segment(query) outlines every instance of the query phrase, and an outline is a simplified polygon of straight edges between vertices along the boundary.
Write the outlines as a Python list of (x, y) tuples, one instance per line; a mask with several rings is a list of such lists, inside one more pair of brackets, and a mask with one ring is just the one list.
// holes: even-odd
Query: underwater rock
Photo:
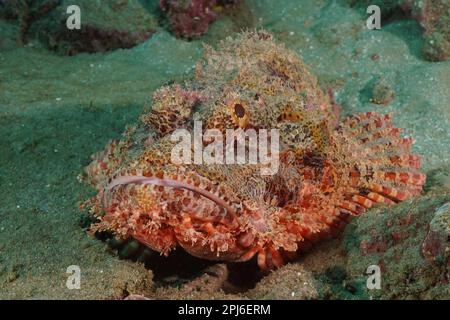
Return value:
[(450, 202), (449, 202), (435, 210), (434, 216), (429, 225), (429, 230), (422, 245), (422, 253), (426, 259), (438, 265), (443, 264), (450, 268)]
[(425, 37), (423, 51), (425, 58), (430, 61), (444, 61), (450, 58), (450, 37), (446, 38), (440, 33), (435, 32), (430, 34)]
[(389, 84), (383, 79), (379, 79), (375, 84), (372, 90), (372, 96), (371, 101), (372, 103), (386, 105), (392, 102), (395, 97), (395, 92)]
[(446, 0), (348, 0), (348, 4), (359, 6), (365, 9), (370, 5), (378, 5), (382, 13), (382, 23), (396, 19), (396, 17), (401, 18), (400, 13), (417, 21), (424, 28), (424, 43), (422, 51), (425, 59), (432, 61), (444, 61), (450, 58), (450, 2)]
[(292, 263), (286, 265), (265, 277), (257, 284), (255, 288), (247, 292), (245, 296), (251, 299), (263, 299), (292, 300), (304, 300), (317, 299), (319, 295), (317, 287), (319, 285), (315, 279), (313, 274), (305, 269), (301, 264), (296, 264)]
[(218, 0), (185, 0), (181, 1), (175, 0), (160, 0), (160, 8), (165, 12), (169, 20), (170, 28), (175, 35), (179, 37), (191, 38), (198, 37), (207, 32), (209, 26), (217, 17), (216, 11), (214, 13), (214, 8), (217, 4)]
[(411, 3), (414, 7), (419, 8), (414, 15), (415, 19), (420, 23), (425, 30), (425, 37), (423, 51), (425, 58), (430, 61), (444, 61), (450, 58), (450, 2), (446, 0), (436, 0), (414, 1), (410, 0), (409, 3)]
[(2, 37), (0, 37), (0, 51), (6, 52), (4, 51), (9, 50), (16, 48), (17, 46), (17, 38), (18, 28), (12, 24), (7, 22), (3, 21), (0, 20), (0, 28), (2, 32)]
[(178, 37), (190, 39), (197, 38), (204, 34), (208, 31), (210, 25), (223, 14), (227, 14), (228, 9), (236, 8), (234, 11), (241, 11), (236, 6), (241, 1), (237, 0), (181, 0), (160, 0), (160, 8), (167, 16), (172, 33)]
[(52, 50), (65, 55), (72, 55), (83, 52), (101, 52), (121, 48), (130, 48), (148, 39), (154, 32), (157, 26), (156, 18), (138, 1), (123, 1), (119, 0), (107, 1), (97, 1), (81, 0), (76, 3), (81, 9), (81, 29), (68, 30), (66, 23), (70, 15), (66, 11), (73, 2), (68, 0), (58, 1), (47, 0), (35, 1), (29, 1), (7, 0), (8, 12), (17, 12), (9, 16), (16, 18), (21, 27), (20, 37), (25, 44), (29, 36), (40, 40)]
[(139, 265), (138, 267), (132, 268), (126, 263), (122, 263), (120, 268), (113, 274), (109, 278), (109, 284), (106, 280), (104, 286), (109, 286), (107, 291), (111, 291), (111, 296), (108, 298), (117, 299), (121, 299), (127, 296), (131, 293), (141, 295), (148, 295), (154, 290), (153, 285), (153, 274), (151, 270), (145, 269), (143, 265)]
[(14, 10), (16, 9), (11, 5), (11, 0), (0, 0), (0, 18), (5, 19), (13, 19), (17, 18), (17, 16), (18, 10)]
[[(450, 193), (438, 194), (430, 192), (421, 198), (390, 208), (382, 208), (374, 210), (350, 223), (345, 231), (343, 244), (348, 252), (348, 257), (346, 269), (351, 279), (361, 284), (361, 288), (369, 297), (384, 299), (450, 299), (450, 290), (449, 281), (450, 277), (449, 252), (449, 207)], [(367, 272), (368, 268), (374, 265), (380, 269), (380, 288), (369, 289), (366, 285), (369, 276)]]
[(428, 173), (427, 183), (426, 184), (425, 189), (426, 191), (433, 190), (436, 192), (440, 191), (446, 193), (450, 193), (450, 166), (448, 165), (441, 168), (439, 168), (435, 169)]
[(58, 6), (59, 2), (58, 0), (5, 0), (0, 2), (0, 18), (16, 20), (19, 26), (17, 40), (22, 44), (26, 44), (29, 31), (30, 28), (33, 23), (41, 19)]
[(405, 0), (346, 0), (347, 4), (353, 7), (360, 7), (365, 9), (369, 6), (372, 5), (376, 5), (380, 7), (383, 17), (389, 16), (405, 2)]

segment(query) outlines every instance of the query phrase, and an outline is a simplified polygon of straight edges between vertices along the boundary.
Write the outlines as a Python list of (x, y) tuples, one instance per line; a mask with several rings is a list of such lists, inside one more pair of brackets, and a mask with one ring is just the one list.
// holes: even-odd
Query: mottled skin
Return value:
[[(218, 51), (206, 46), (204, 59), (197, 64), (194, 78), (182, 86), (176, 84), (159, 89), (154, 95), (152, 107), (142, 115), (138, 124), (127, 129), (120, 141), (112, 141), (105, 150), (94, 155), (94, 160), (86, 169), (86, 179), (97, 188), (98, 194), (89, 203), (99, 222), (92, 226), (92, 230), (108, 230), (120, 237), (132, 237), (151, 248), (166, 255), (179, 245), (194, 256), (212, 260), (247, 261), (256, 254), (259, 266), (263, 269), (278, 267), (288, 258), (316, 241), (332, 234), (347, 222), (348, 216), (359, 215), (376, 203), (391, 204), (419, 194), (426, 177), (419, 171), (420, 159), (409, 152), (412, 139), (400, 137), (400, 130), (392, 126), (390, 115), (371, 113), (359, 114), (339, 121), (338, 114), (327, 96), (319, 89), (316, 79), (295, 54), (273, 40), (270, 34), (260, 31), (240, 35), (222, 42)], [(179, 128), (192, 129), (193, 119), (203, 121), (204, 130), (213, 128), (224, 132), (226, 128), (280, 129), (280, 169), (275, 175), (261, 176), (260, 165), (178, 165), (171, 162), (171, 151), (175, 143), (170, 140), (170, 133)], [(203, 141), (205, 146), (212, 141)]]

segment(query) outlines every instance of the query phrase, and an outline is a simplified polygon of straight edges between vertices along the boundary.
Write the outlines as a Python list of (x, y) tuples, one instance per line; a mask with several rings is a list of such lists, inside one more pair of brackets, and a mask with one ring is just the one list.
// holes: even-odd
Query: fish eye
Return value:
[(237, 105), (236, 103), (234, 107), (235, 115), (239, 118), (243, 118), (245, 115), (245, 110), (243, 106), (242, 105), (242, 104), (237, 103)]

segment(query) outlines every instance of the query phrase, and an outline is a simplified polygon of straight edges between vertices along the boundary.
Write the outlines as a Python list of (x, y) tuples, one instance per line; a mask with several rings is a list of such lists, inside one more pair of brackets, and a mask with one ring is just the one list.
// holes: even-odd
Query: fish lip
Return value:
[(106, 194), (116, 187), (120, 185), (137, 184), (141, 184), (146, 185), (148, 184), (166, 187), (185, 189), (197, 193), (214, 202), (218, 205), (224, 208), (228, 214), (232, 219), (232, 224), (237, 221), (237, 214), (236, 210), (232, 207), (227, 202), (216, 195), (206, 190), (189, 184), (184, 182), (166, 178), (149, 177), (141, 175), (128, 175), (124, 176), (119, 176), (113, 179), (108, 185), (105, 190), (102, 201), (105, 208), (106, 201), (105, 200)]

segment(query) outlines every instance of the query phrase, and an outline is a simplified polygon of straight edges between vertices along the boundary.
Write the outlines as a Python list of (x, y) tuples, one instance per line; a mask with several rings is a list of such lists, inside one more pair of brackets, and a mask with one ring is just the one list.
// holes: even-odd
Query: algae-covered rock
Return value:
[(390, 15), (406, 1), (404, 0), (346, 0), (347, 4), (353, 7), (364, 8), (366, 8), (371, 5), (375, 5), (379, 7), (380, 7), (382, 15), (382, 16), (386, 17)]
[(425, 28), (425, 34), (426, 36), (423, 51), (426, 59), (432, 61), (443, 61), (450, 58), (450, 1), (446, 0), (428, 0), (426, 1), (419, 1), (424, 3), (417, 17), (418, 22)]
[(422, 251), (423, 255), (427, 260), (432, 262), (437, 265), (446, 265), (450, 267), (449, 263), (450, 251), (450, 202), (447, 202), (436, 210), (433, 217), (429, 225), (429, 230), (422, 245)]
[(347, 271), (352, 278), (364, 282), (368, 279), (367, 271), (369, 267), (375, 265), (380, 269), (381, 287), (372, 289), (364, 288), (368, 295), (374, 298), (391, 299), (450, 299), (449, 285), (448, 244), (448, 225), (449, 221), (448, 208), (449, 194), (436, 194), (431, 192), (417, 200), (396, 207), (373, 210), (366, 215), (360, 217), (350, 224), (346, 230), (346, 247), (348, 251)]
[(371, 102), (378, 104), (386, 105), (392, 102), (392, 101), (395, 97), (395, 92), (385, 79), (379, 79), (375, 84), (372, 90), (372, 95)]
[(120, 48), (129, 48), (148, 39), (154, 32), (157, 26), (156, 18), (145, 5), (146, 2), (117, 0), (107, 1), (95, 1), (83, 0), (77, 1), (75, 5), (80, 8), (80, 15), (81, 29), (68, 29), (67, 20), (75, 12), (67, 9), (74, 4), (73, 1), (63, 0), (40, 0), (36, 1), (22, 0), (6, 0), (0, 15), (9, 18), (16, 19), (20, 27), (19, 39), (25, 44), (30, 38), (37, 38), (42, 41), (51, 49), (61, 54), (73, 55), (82, 52), (100, 52)]
[(428, 60), (433, 61), (442, 61), (447, 60), (450, 56), (450, 37), (447, 38), (442, 34), (438, 32), (433, 32), (425, 37), (424, 43), (423, 50), (424, 57)]
[(347, 0), (348, 4), (364, 9), (371, 5), (375, 5), (379, 6), (382, 14), (382, 23), (383, 25), (396, 19), (401, 19), (405, 16), (417, 20), (424, 30), (424, 42), (422, 51), (424, 58), (430, 61), (444, 61), (450, 58), (450, 1), (446, 0), (355, 0)]
[(18, 27), (17, 40), (22, 44), (26, 44), (29, 30), (31, 25), (53, 10), (58, 6), (59, 2), (58, 0), (5, 0), (0, 2), (0, 18), (16, 20)]
[(120, 48), (129, 48), (148, 39), (154, 32), (157, 26), (157, 20), (140, 1), (125, 1), (121, 0), (105, 1), (78, 1), (77, 4), (80, 8), (81, 12), (81, 30), (69, 30), (66, 26), (66, 21), (69, 15), (66, 13), (67, 7), (73, 3), (65, 0), (50, 14), (33, 25), (31, 32), (33, 32), (46, 42), (50, 48), (60, 53), (67, 54), (75, 54), (81, 52), (97, 52)]
[(207, 32), (210, 24), (217, 18), (217, 13), (213, 10), (218, 4), (218, 0), (185, 0), (181, 1), (165, 0), (161, 0), (160, 5), (161, 9), (165, 12), (169, 20), (170, 28), (171, 30), (176, 36), (190, 38), (198, 37)]
[(0, 51), (13, 50), (16, 46), (16, 41), (15, 34), (17, 34), (17, 27), (9, 23), (0, 20), (0, 28), (2, 31), (2, 37), (0, 37)]
[(211, 24), (223, 16), (230, 16), (240, 11), (246, 7), (240, 6), (244, 1), (236, 0), (160, 0), (160, 8), (167, 18), (170, 30), (176, 37), (191, 39), (200, 37), (207, 32)]

